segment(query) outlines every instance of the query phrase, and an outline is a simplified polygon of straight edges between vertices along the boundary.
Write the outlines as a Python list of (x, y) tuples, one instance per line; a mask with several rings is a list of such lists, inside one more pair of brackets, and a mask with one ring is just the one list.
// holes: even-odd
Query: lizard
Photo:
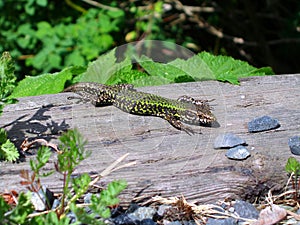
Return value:
[(73, 92), (79, 95), (79, 97), (70, 97), (67, 99), (78, 99), (84, 102), (89, 102), (96, 106), (101, 106), (112, 105), (122, 110), (123, 111), (131, 114), (147, 116), (155, 116), (160, 117), (168, 121), (171, 125), (177, 129), (185, 131), (189, 135), (194, 134), (194, 131), (190, 128), (183, 125), (182, 122), (187, 124), (208, 126), (217, 121), (216, 118), (213, 114), (207, 100), (196, 100), (193, 98), (185, 95), (180, 97), (176, 100), (167, 98), (158, 95), (137, 91), (132, 84), (107, 85), (91, 82), (81, 82), (68, 87), (63, 92)]

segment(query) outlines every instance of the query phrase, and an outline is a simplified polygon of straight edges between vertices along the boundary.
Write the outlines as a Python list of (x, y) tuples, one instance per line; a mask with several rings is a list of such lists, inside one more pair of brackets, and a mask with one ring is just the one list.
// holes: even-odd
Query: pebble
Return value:
[(52, 205), (54, 200), (54, 194), (49, 189), (44, 186), (42, 186), (42, 188), (37, 192), (32, 192), (32, 194), (31, 201), (36, 211), (42, 211), (46, 210), (46, 198), (47, 198), (51, 208)]
[(157, 211), (158, 216), (162, 217), (167, 209), (171, 208), (171, 206), (169, 205), (160, 205)]
[(182, 225), (182, 223), (178, 221), (172, 221), (172, 222), (167, 220), (163, 220), (163, 225)]
[(245, 140), (242, 139), (235, 135), (236, 134), (230, 133), (224, 133), (226, 134), (222, 134), (218, 136), (217, 136), (214, 142), (214, 147), (215, 149), (226, 148), (231, 148), (240, 145), (244, 145), (246, 144)]
[(140, 225), (155, 225), (158, 223), (156, 223), (151, 219), (142, 219), (144, 220), (140, 221)]
[(148, 219), (152, 219), (154, 214), (156, 213), (156, 210), (154, 208), (148, 207), (140, 207), (137, 209), (132, 213), (129, 214), (132, 215), (136, 217), (137, 219), (141, 221), (141, 220)]
[(300, 136), (293, 136), (295, 137), (291, 137), (288, 141), (288, 144), (291, 151), (294, 155), (300, 155)]
[(237, 225), (238, 223), (238, 221), (237, 220), (233, 218), (219, 219), (209, 218), (207, 221), (206, 225)]
[(76, 222), (77, 220), (76, 215), (72, 212), (70, 212), (65, 215), (70, 219), (69, 224), (72, 224)]
[(250, 156), (250, 154), (246, 147), (239, 145), (238, 146), (228, 149), (228, 150), (225, 155), (226, 155), (227, 158), (232, 159), (242, 160), (245, 159)]
[(251, 204), (247, 202), (239, 200), (237, 200), (234, 204), (233, 206), (235, 210), (235, 211), (240, 217), (250, 219), (258, 219), (259, 215), (259, 213), (257, 209)]
[(113, 224), (118, 225), (134, 225), (138, 224), (138, 219), (133, 217), (128, 214), (122, 214), (112, 219)]
[(248, 125), (248, 130), (250, 133), (253, 132), (259, 132), (274, 129), (280, 127), (280, 125), (277, 119), (274, 119), (269, 116), (264, 116), (262, 117), (256, 118), (249, 122)]

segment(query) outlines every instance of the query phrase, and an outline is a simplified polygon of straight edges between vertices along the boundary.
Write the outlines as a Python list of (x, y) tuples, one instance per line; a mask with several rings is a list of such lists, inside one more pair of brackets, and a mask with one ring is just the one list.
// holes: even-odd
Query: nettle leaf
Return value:
[(243, 61), (234, 59), (232, 57), (224, 56), (215, 56), (209, 53), (205, 52), (201, 52), (196, 56), (201, 58), (207, 65), (217, 80), (222, 81), (226, 81), (235, 84), (239, 84), (238, 78), (253, 76), (271, 75), (275, 74), (274, 73), (270, 67), (264, 67), (259, 69), (254, 67)]
[(115, 49), (112, 50), (106, 54), (102, 55), (96, 60), (89, 64), (87, 70), (82, 76), (80, 81), (83, 82), (96, 82), (104, 84), (106, 84), (111, 77), (116, 73), (125, 67), (131, 67), (131, 61), (130, 59), (126, 59), (120, 63), (116, 63)]
[(64, 88), (65, 82), (72, 79), (73, 75), (82, 73), (87, 69), (84, 67), (77, 66), (73, 66), (65, 69), (59, 72), (51, 74), (44, 74), (37, 77), (27, 77), (21, 81), (20, 81), (18, 85), (14, 90), (11, 96), (9, 97), (14, 98), (28, 96), (32, 96), (46, 94), (51, 94), (61, 92)]
[(139, 60), (138, 58), (138, 62), (146, 71), (146, 72), (152, 76), (157, 76), (165, 78), (170, 80), (170, 81), (174, 80), (174, 76), (182, 76), (187, 75), (187, 73), (181, 69), (173, 65), (168, 63), (167, 64), (151, 61), (153, 60), (145, 56), (142, 56)]

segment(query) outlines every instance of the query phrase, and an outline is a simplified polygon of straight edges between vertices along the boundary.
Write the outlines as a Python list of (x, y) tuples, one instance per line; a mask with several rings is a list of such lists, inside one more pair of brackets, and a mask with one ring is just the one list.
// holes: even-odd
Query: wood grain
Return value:
[[(74, 173), (92, 172), (99, 173), (120, 156), (130, 153), (123, 163), (136, 161), (136, 165), (116, 171), (101, 180), (98, 184), (103, 185), (114, 179), (125, 179), (129, 185), (121, 196), (123, 202), (130, 202), (138, 193), (143, 196), (152, 196), (158, 194), (164, 196), (178, 196), (182, 194), (189, 200), (201, 203), (213, 202), (227, 198), (234, 198), (253, 199), (271, 189), (279, 189), (284, 186), (288, 177), (284, 171), (284, 167), (287, 160), (292, 155), (287, 144), (289, 138), (295, 135), (299, 135), (300, 121), (300, 75), (288, 75), (244, 78), (239, 86), (212, 81), (177, 84), (153, 87), (138, 88), (138, 90), (176, 99), (181, 95), (189, 95), (197, 99), (216, 99), (210, 103), (221, 126), (217, 128), (192, 126), (194, 130), (203, 133), (190, 136), (174, 128), (161, 118), (139, 116), (127, 114), (112, 106), (97, 108), (89, 104), (78, 104), (66, 99), (73, 93), (67, 93), (21, 98), (17, 104), (6, 106), (0, 120), (0, 126), (4, 126), (13, 140), (18, 145), (26, 138), (32, 139), (43, 138), (56, 144), (61, 130), (77, 127), (84, 137), (88, 139), (87, 149), (92, 151), (92, 155), (79, 166)], [(213, 142), (218, 135), (227, 132), (231, 132), (246, 140), (251, 156), (247, 160), (239, 161), (230, 160), (225, 157), (226, 150), (213, 150)], [(36, 156), (27, 156), (26, 162), (14, 163), (0, 162), (0, 191), (15, 189), (21, 190), (19, 173), (20, 169), (29, 169), (29, 159)], [(268, 115), (279, 120), (281, 127), (275, 130), (259, 133), (247, 133), (247, 124), (252, 118)], [(50, 189), (56, 192), (60, 192), (62, 184), (61, 177), (57, 174), (42, 180)], [(54, 153), (50, 163), (46, 165), (46, 170), (52, 168), (56, 153)]]

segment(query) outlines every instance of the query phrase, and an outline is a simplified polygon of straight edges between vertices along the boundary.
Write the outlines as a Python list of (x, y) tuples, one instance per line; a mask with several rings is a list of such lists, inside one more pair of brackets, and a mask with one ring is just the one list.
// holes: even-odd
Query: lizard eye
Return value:
[(186, 111), (185, 116), (187, 120), (196, 120), (198, 117), (197, 113), (193, 111)]

